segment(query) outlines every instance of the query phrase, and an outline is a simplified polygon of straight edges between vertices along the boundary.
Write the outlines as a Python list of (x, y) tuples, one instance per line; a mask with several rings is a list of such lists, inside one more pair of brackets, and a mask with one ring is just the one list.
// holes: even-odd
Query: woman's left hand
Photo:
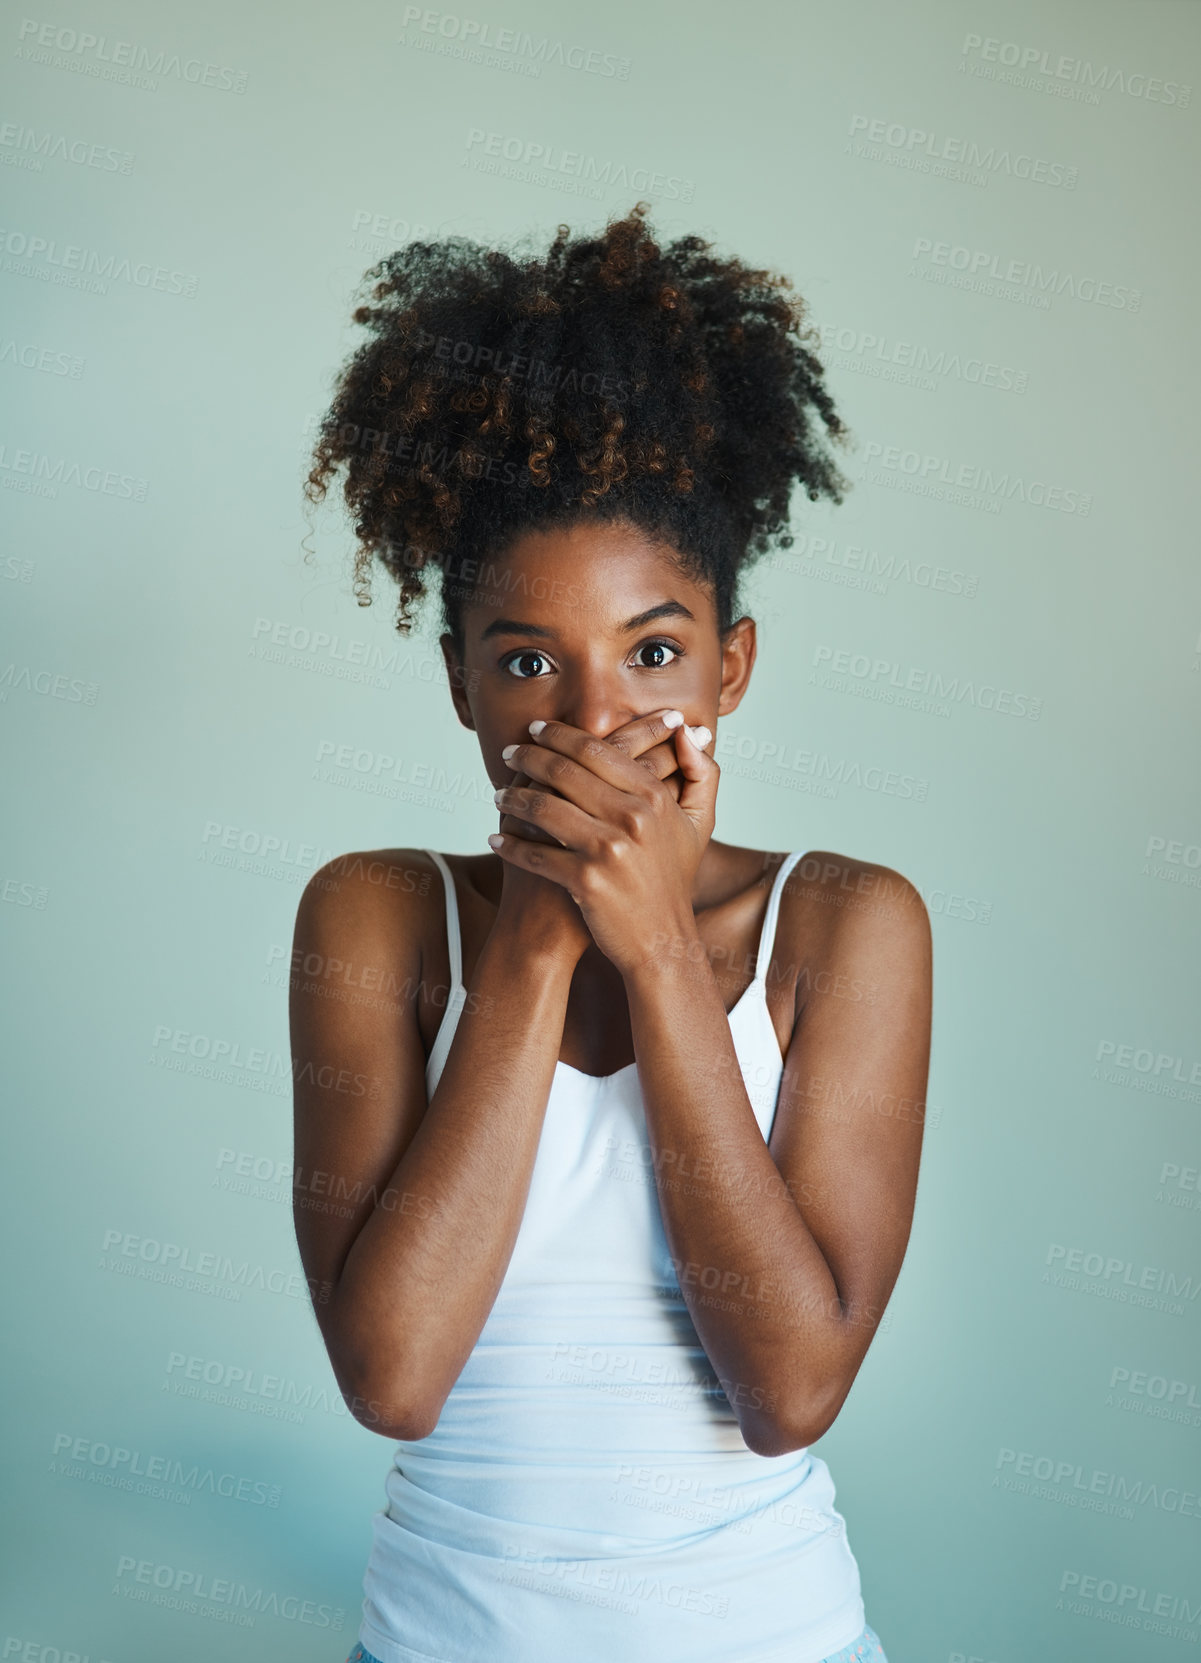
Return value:
[[(495, 848), (501, 858), (564, 886), (577, 904), (596, 944), (625, 976), (655, 956), (653, 937), (690, 937), (695, 929), (691, 885), (714, 828), (720, 765), (690, 739), (682, 723), (673, 730), (663, 726), (663, 738), (674, 739), (683, 786), (677, 801), (665, 782), (615, 744), (568, 724), (549, 720), (529, 742), (517, 745), (505, 760), (536, 783), (500, 788), (494, 798), (501, 811), (534, 824), (563, 846), (556, 847), (506, 832)], [(553, 790), (539, 791), (539, 780)]]

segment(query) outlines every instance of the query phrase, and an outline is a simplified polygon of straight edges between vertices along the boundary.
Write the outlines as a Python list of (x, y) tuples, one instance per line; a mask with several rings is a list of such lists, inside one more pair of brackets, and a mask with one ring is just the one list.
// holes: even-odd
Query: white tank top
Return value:
[[(865, 1620), (859, 1575), (826, 1463), (805, 1449), (767, 1458), (750, 1452), (693, 1325), (672, 1266), (662, 1224), (636, 1064), (598, 1078), (559, 1060), (555, 1067), (523, 1219), (505, 1277), (480, 1335), (428, 1438), (398, 1443), (385, 1483), (387, 1505), (375, 1514), (359, 1639), (383, 1663), (816, 1663), (860, 1636)], [(766, 984), (782, 888), (801, 851), (788, 855), (775, 876), (761, 933), (755, 978), (727, 1017), (750, 1100), (766, 1141), (784, 1065), (766, 1001)], [(445, 887), (452, 990), (426, 1066), (427, 1092), (433, 1096), (465, 1001), (456, 888), (443, 856), (431, 850)]]

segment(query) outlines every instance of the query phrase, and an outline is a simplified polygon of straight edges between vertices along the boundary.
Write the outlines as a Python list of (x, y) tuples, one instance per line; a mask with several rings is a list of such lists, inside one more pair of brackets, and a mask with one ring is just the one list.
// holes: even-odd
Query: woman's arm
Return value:
[(930, 1044), (931, 944), (926, 909), (912, 884), (888, 869), (820, 854), (821, 876), (789, 878), (789, 928), (780, 941), (799, 977), (797, 1014), (769, 1144), (765, 1143), (749, 1101), (718, 986), (702, 949), (628, 971), (625, 981), (663, 1221), (683, 1297), (751, 1449), (765, 1457), (808, 1446), (830, 1427), (851, 1388), (899, 1274), (911, 1227), (919, 1167)]
[[(424, 1052), (415, 1012), (422, 974), (417, 887), (414, 851), (393, 851), (359, 860), (336, 860), (313, 876), (301, 899), (296, 922), (290, 1011), (295, 1080), (294, 1214), (300, 1254), (311, 1285), (327, 1284), (329, 1297), (314, 1308), (340, 1389), (360, 1423), (388, 1438), (420, 1439), (430, 1433), (495, 1301), (518, 1234), (561, 1039), (577, 947), (563, 948), (537, 907), (502, 908), (478, 959), (440, 1081), (427, 1105)], [(395, 881), (374, 881), (386, 869)]]
[[(361, 1423), (389, 1438), (421, 1438), (431, 1432), (496, 1300), (520, 1227), (559, 1048), (574, 969), (591, 938), (574, 902), (559, 886), (506, 866), (496, 920), (477, 962), (438, 1086), (427, 1105), (424, 1050), (416, 1014), (422, 976), (420, 891), (430, 870), (411, 850), (338, 859), (313, 876), (301, 900), (295, 930), (291, 1006), (295, 1083), (294, 1213), (301, 1256), (311, 1286), (332, 1290), (314, 1306), (339, 1385)], [(661, 718), (631, 720), (610, 737), (642, 780), (654, 780), (674, 803), (679, 791), (676, 758)], [(539, 829), (504, 813), (500, 826), (538, 837)], [(442, 902), (436, 890), (431, 903), (441, 922)], [(531, 783), (514, 765), (514, 782)]]

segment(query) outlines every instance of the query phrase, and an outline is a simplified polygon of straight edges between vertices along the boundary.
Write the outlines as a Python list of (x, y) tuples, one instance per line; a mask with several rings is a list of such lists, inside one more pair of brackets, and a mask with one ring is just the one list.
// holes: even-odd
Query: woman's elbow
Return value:
[(344, 1400), (353, 1418), (364, 1428), (392, 1441), (419, 1441), (429, 1436), (436, 1426), (441, 1412), (441, 1404), (434, 1405), (426, 1395), (416, 1392), (407, 1377), (408, 1371), (391, 1369), (382, 1375), (377, 1362), (369, 1367), (362, 1359), (357, 1365), (342, 1357), (335, 1366), (335, 1374)]
[(836, 1419), (846, 1394), (842, 1393), (836, 1401), (830, 1397), (822, 1407), (812, 1404), (773, 1407), (771, 1412), (761, 1409), (744, 1417), (740, 1427), (744, 1441), (751, 1452), (766, 1457), (776, 1457), (809, 1447), (825, 1434)]

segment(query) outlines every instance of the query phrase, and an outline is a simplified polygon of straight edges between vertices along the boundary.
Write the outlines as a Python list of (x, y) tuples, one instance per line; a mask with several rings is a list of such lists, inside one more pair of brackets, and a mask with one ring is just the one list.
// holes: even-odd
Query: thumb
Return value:
[(719, 764), (692, 738), (693, 733), (704, 743), (708, 743), (710, 736), (707, 728), (688, 729), (683, 723), (674, 733), (677, 760), (685, 781), (678, 798), (678, 804), (707, 836), (711, 835), (715, 821), (717, 788), (720, 776)]

